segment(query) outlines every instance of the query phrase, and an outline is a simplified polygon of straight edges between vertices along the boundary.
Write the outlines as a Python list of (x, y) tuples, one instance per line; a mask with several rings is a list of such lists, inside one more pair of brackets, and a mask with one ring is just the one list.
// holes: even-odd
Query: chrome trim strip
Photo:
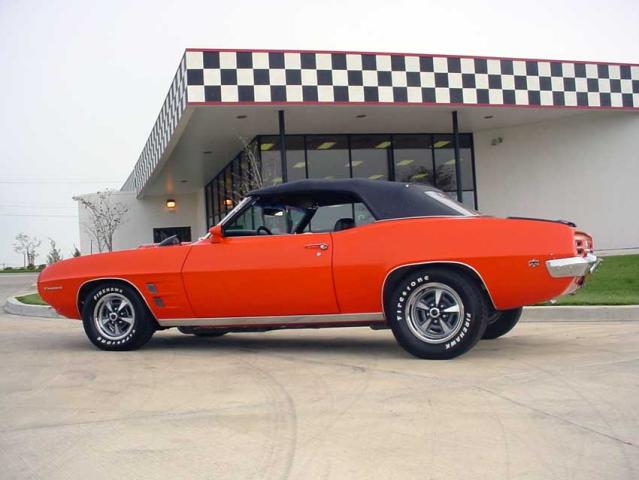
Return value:
[(384, 321), (384, 316), (382, 312), (375, 312), (371, 313), (329, 314), (288, 316), (264, 316), (242, 317), (220, 317), (204, 318), (160, 319), (157, 320), (162, 327), (185, 326), (259, 326), (295, 324), (314, 324), (331, 323), (336, 324), (363, 321), (369, 321), (373, 322)]
[(551, 277), (555, 278), (574, 277), (581, 277), (593, 272), (601, 261), (596, 255), (589, 253), (584, 257), (579, 256), (549, 260), (546, 261), (546, 267)]
[[(466, 263), (457, 261), (437, 260), (432, 260), (434, 261), (419, 262), (403, 264), (395, 267), (388, 272), (385, 277), (382, 286), (381, 292), (382, 302), (382, 306), (384, 306), (384, 298), (383, 298), (385, 286), (389, 276), (395, 271), (402, 268), (412, 266), (426, 265), (435, 264), (455, 264), (464, 266), (468, 268), (474, 272), (480, 279), (485, 289), (494, 308), (496, 304), (493, 299), (489, 289), (485, 281), (482, 276), (475, 268), (470, 265)], [(462, 218), (475, 218), (473, 217), (459, 217)]]
[(443, 218), (462, 219), (467, 219), (479, 217), (486, 217), (486, 215), (425, 215), (423, 216), (399, 217), (393, 218), (389, 218), (376, 220), (376, 222), (380, 223), (384, 222), (405, 220), (424, 219), (439, 219)]

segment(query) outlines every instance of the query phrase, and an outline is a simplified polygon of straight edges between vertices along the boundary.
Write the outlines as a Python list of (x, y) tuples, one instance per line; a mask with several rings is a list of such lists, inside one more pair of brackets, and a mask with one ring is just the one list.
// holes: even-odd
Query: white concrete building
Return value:
[[(264, 185), (304, 178), (360, 177), (431, 183), (487, 214), (571, 220), (594, 236), (598, 250), (639, 249), (639, 218), (634, 210), (639, 201), (639, 66), (592, 62), (511, 59), (434, 55), (343, 52), (255, 51), (190, 49), (185, 52), (156, 124), (128, 180), (114, 197), (130, 206), (124, 226), (115, 234), (115, 248), (129, 248), (177, 233), (183, 241), (199, 237), (233, 207), (246, 184), (255, 180), (247, 150), (253, 152)], [(80, 208), (82, 253), (96, 250), (82, 225), (87, 214)]]

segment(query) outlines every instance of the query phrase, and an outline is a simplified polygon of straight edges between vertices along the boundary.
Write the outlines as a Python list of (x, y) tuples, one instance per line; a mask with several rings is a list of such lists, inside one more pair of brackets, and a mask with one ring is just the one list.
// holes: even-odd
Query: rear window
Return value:
[(449, 208), (459, 215), (466, 216), (475, 216), (479, 214), (479, 213), (467, 207), (453, 199), (444, 193), (440, 191), (432, 190), (426, 190), (425, 193), (427, 196), (435, 200)]

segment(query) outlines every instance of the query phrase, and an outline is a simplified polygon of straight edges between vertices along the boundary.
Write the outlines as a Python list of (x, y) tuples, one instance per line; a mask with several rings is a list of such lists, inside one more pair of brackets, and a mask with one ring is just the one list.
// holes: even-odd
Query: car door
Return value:
[[(205, 318), (305, 315), (338, 313), (332, 277), (332, 242), (330, 233), (316, 233), (294, 234), (283, 232), (271, 224), (272, 234), (255, 234), (255, 230), (241, 229), (227, 229), (228, 235), (221, 238), (215, 243), (206, 242), (194, 244), (183, 268), (183, 277), (187, 293), (196, 316)], [(281, 221), (284, 214), (275, 219)], [(230, 236), (239, 232), (242, 236)]]

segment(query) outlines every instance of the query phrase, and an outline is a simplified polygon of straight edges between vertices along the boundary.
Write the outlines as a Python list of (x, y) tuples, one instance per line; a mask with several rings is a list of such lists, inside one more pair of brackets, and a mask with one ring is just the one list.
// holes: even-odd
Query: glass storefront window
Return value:
[[(351, 177), (385, 180), (393, 178), (397, 181), (431, 184), (448, 193), (452, 198), (456, 198), (456, 185), (453, 134), (354, 134), (350, 135), (287, 135), (287, 181), (293, 181), (308, 178), (326, 179)], [(279, 136), (265, 135), (256, 137), (247, 148), (254, 153), (252, 161), (244, 148), (206, 187), (207, 220), (212, 219), (212, 223), (218, 223), (247, 192), (258, 188), (257, 177), (262, 176), (264, 187), (282, 182)], [(462, 171), (463, 203), (472, 208), (476, 208), (472, 140), (472, 134), (460, 134), (460, 152)], [(360, 211), (356, 204), (349, 213), (346, 206), (332, 207), (334, 211), (328, 212), (321, 228), (332, 228), (327, 224), (342, 218), (355, 218), (358, 225), (367, 223), (367, 212)], [(323, 219), (320, 214), (315, 223)]]
[(255, 153), (250, 154), (245, 151), (238, 156), (239, 169), (238, 167), (238, 177), (236, 180), (236, 189), (238, 194), (235, 199), (239, 201), (239, 197), (243, 197), (250, 191), (256, 188), (257, 182), (256, 178), (259, 176), (259, 160), (255, 157)]
[(276, 137), (260, 137), (260, 143), (261, 173), (262, 176), (263, 186), (269, 186), (282, 183), (281, 158), (279, 147), (279, 139)]
[(217, 184), (215, 183), (210, 183), (210, 200), (212, 215), (212, 220), (209, 226), (215, 224), (219, 223), (219, 206), (217, 200), (218, 199)]
[(213, 200), (213, 189), (212, 184), (208, 184), (205, 188), (205, 201), (207, 221), (207, 226), (212, 225), (214, 221)]
[(351, 135), (351, 159), (353, 178), (366, 178), (374, 180), (389, 180), (389, 175), (388, 169), (389, 165), (389, 155), (391, 144), (391, 138), (387, 135)]
[(224, 178), (223, 174), (218, 176), (217, 183), (217, 187), (218, 195), (217, 200), (221, 216), (223, 216), (227, 213), (227, 209), (224, 203), (225, 191)]
[[(435, 185), (442, 190), (447, 191), (456, 191), (457, 186), (455, 168), (455, 157), (453, 145), (453, 135), (434, 135), (433, 143), (435, 163)], [(460, 135), (460, 159), (462, 170), (462, 186), (464, 191), (473, 189), (472, 152), (470, 138), (468, 135)]]
[[(303, 136), (286, 136), (286, 142), (287, 180), (292, 181), (304, 179), (306, 178), (305, 145)], [(274, 168), (279, 172), (281, 168), (280, 142), (278, 136), (260, 136), (260, 151), (263, 164), (278, 165)], [(281, 178), (275, 183), (282, 183)], [(265, 185), (270, 185), (270, 183), (265, 183)]]
[(306, 165), (305, 142), (303, 136), (287, 136), (286, 141), (287, 179), (289, 182), (306, 178)]
[(350, 171), (347, 135), (313, 135), (306, 138), (307, 150), (308, 174), (308, 178), (325, 179), (350, 178)]
[(431, 137), (430, 135), (419, 135), (397, 135), (393, 136), (393, 143), (395, 175), (395, 181), (410, 182), (424, 184), (433, 184), (433, 167)]
[(232, 168), (232, 164), (229, 164), (226, 168), (224, 172), (225, 192), (225, 196), (224, 201), (228, 212), (232, 209), (234, 205), (233, 198), (233, 185)]

